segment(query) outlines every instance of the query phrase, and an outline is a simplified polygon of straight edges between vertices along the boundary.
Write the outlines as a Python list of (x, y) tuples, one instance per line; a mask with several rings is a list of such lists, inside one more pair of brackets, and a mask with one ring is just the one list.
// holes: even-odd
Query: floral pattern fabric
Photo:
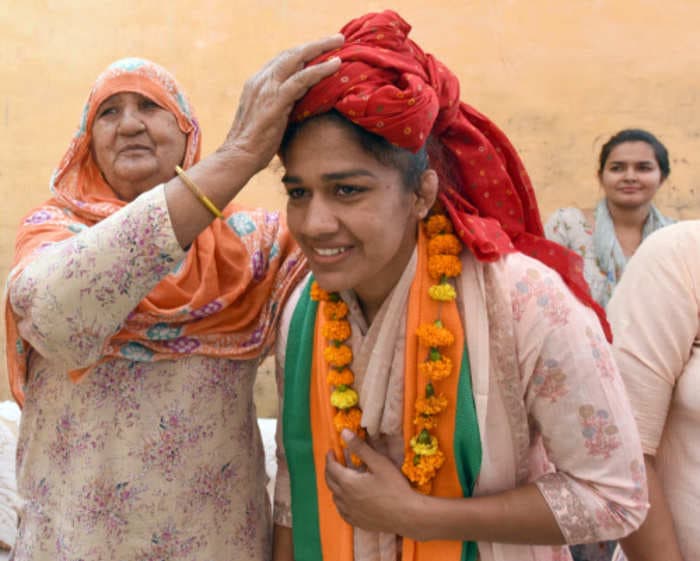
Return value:
[[(24, 502), (14, 555), (15, 561), (83, 560), (98, 561), (124, 560), (219, 561), (268, 559), (270, 554), (270, 508), (265, 488), (267, 479), (252, 394), (258, 358), (246, 360), (196, 355), (174, 325), (150, 326), (149, 337), (176, 345), (181, 358), (152, 361), (147, 347), (134, 344), (119, 355), (99, 361), (106, 343), (137, 303), (165, 276), (177, 273), (176, 266), (184, 257), (170, 224), (162, 188), (155, 188), (112, 216), (72, 238), (43, 248), (42, 258), (34, 260), (8, 285), (21, 336), (31, 344), (17, 457), (18, 487)], [(96, 362), (89, 375), (74, 384), (66, 372)], [(267, 252), (260, 257), (263, 268), (271, 256)]]
[(611, 296), (614, 287), (608, 280), (606, 273), (598, 265), (593, 240), (593, 224), (586, 217), (582, 211), (577, 208), (570, 207), (558, 209), (550, 218), (545, 225), (545, 233), (548, 239), (552, 240), (578, 253), (583, 259), (583, 275), (590, 289), (592, 297), (599, 303), (608, 301)]
[[(458, 285), (464, 321), (475, 345), (468, 341), (475, 401), (484, 456), (474, 495), (486, 495), (512, 488), (513, 484), (535, 483), (550, 507), (568, 543), (591, 542), (619, 537), (638, 527), (647, 509), (641, 446), (630, 407), (609, 347), (595, 314), (575, 298), (556, 273), (535, 260), (516, 252), (494, 263), (480, 264), (469, 253), (463, 256), (463, 273)], [(568, 547), (478, 543), (481, 561), (565, 561), (571, 559)], [(282, 442), (278, 437), (278, 466), (274, 520), (278, 525), (291, 526), (289, 479)], [(300, 290), (291, 295), (281, 319), (281, 333), (277, 343), (278, 383), (282, 389), (286, 333)], [(401, 432), (387, 436), (387, 450), (403, 451)], [(349, 319), (353, 324), (353, 333), (364, 324), (359, 308), (350, 307)], [(402, 406), (402, 394), (395, 389), (387, 394), (385, 407)], [(483, 312), (480, 307), (488, 307), (488, 321), (479, 322)], [(391, 458), (400, 465), (402, 458)], [(278, 431), (284, 430), (278, 420)], [(515, 458), (511, 468), (509, 457)]]

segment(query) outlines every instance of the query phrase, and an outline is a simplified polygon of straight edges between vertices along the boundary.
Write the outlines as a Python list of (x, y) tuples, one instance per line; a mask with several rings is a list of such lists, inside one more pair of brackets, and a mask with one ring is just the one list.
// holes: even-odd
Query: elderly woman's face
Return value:
[(97, 164), (107, 182), (121, 200), (130, 201), (151, 188), (174, 177), (174, 167), (182, 162), (186, 147), (186, 136), (179, 128), (174, 115), (148, 98), (136, 93), (122, 92), (109, 97), (98, 108), (92, 128), (92, 151)]

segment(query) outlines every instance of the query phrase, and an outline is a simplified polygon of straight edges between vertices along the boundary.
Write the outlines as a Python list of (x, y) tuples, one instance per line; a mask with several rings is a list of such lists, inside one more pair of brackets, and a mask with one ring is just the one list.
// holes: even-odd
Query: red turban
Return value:
[(611, 332), (602, 308), (593, 301), (582, 273), (582, 260), (577, 254), (545, 238), (534, 191), (521, 160), (504, 133), (486, 117), (459, 99), (459, 81), (450, 70), (408, 38), (411, 26), (392, 10), (376, 14), (368, 14), (352, 21), (341, 29), (346, 41), (340, 49), (324, 55), (311, 64), (339, 55), (343, 63), (338, 71), (312, 88), (294, 109), (291, 120), (300, 120), (335, 109), (361, 127), (413, 152), (419, 151), (431, 134), (443, 148), (443, 155), (430, 153), (431, 161), (440, 176), (440, 198), (461, 238), (479, 260), (493, 261), (510, 252), (519, 251), (535, 258), (557, 271), (575, 295), (598, 314), (607, 338), (611, 341)]

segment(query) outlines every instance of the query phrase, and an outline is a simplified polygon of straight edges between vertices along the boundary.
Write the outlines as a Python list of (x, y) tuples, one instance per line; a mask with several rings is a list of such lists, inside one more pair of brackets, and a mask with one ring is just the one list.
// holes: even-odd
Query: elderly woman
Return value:
[[(594, 212), (584, 211), (574, 207), (558, 209), (544, 227), (548, 238), (580, 254), (584, 262), (584, 275), (594, 299), (605, 308), (629, 260), (647, 235), (675, 221), (665, 216), (653, 205), (653, 198), (670, 173), (669, 155), (665, 146), (651, 133), (641, 129), (625, 129), (612, 136), (603, 146), (599, 155), (598, 180), (605, 196), (598, 203)], [(595, 561), (591, 559), (581, 558), (581, 561)]]
[(263, 455), (255, 421), (252, 388), (257, 365), (272, 343), (278, 310), (300, 272), (300, 258), (278, 214), (243, 210), (229, 203), (255, 172), (265, 167), (277, 150), (291, 106), (314, 82), (338, 69), (338, 59), (304, 70), (304, 62), (343, 43), (342, 37), (334, 36), (281, 54), (246, 84), (237, 116), (224, 143), (215, 153), (199, 162), (201, 134), (192, 109), (173, 77), (158, 65), (139, 59), (118, 60), (99, 76), (89, 96), (79, 130), (51, 180), (52, 198), (26, 216), (20, 225), (6, 311), (10, 381), (16, 399), (24, 405), (17, 460), (19, 487), (24, 502), (14, 561), (70, 559), (101, 560), (263, 560), (269, 558), (271, 534)]
[[(700, 221), (694, 220), (670, 226), (649, 237), (632, 260), (608, 307), (611, 324), (615, 333), (614, 354), (627, 389), (640, 432), (649, 486), (650, 508), (648, 516), (639, 530), (620, 542), (628, 561), (647, 561), (661, 559), (667, 561), (700, 560), (700, 519), (697, 514), (700, 503), (700, 451), (697, 444), (700, 431), (700, 260)], [(620, 554), (615, 561), (625, 558)]]
[(312, 88), (297, 106), (281, 147), (289, 227), (308, 259), (313, 276), (295, 290), (283, 312), (277, 350), (282, 396), (280, 467), (275, 498), (275, 560), (344, 561), (531, 561), (571, 559), (566, 543), (591, 542), (625, 535), (638, 527), (647, 509), (641, 449), (632, 414), (601, 325), (602, 311), (589, 298), (576, 255), (544, 238), (534, 193), (520, 159), (502, 132), (481, 114), (459, 100), (459, 84), (452, 72), (406, 37), (411, 27), (392, 11), (355, 19), (341, 30), (346, 37), (340, 71)]

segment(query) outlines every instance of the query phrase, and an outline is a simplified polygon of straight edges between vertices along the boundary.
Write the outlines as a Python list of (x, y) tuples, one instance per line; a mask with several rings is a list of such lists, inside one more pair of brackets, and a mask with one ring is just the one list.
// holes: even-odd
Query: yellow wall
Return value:
[[(700, 88), (700, 51), (697, 47), (700, 4), (697, 0), (467, 0), (404, 0), (400, 2), (292, 0), (171, 0), (165, 1), (5, 0), (0, 7), (0, 127), (0, 276), (6, 277), (18, 217), (47, 196), (47, 181), (72, 136), (90, 85), (97, 74), (113, 60), (125, 56), (145, 56), (171, 69), (188, 92), (203, 125), (205, 154), (216, 148), (228, 129), (245, 79), (278, 50), (335, 31), (352, 16), (389, 7), (397, 8), (415, 28), (414, 39), (426, 50), (436, 54), (461, 78), (463, 99), (483, 111), (504, 129), (522, 155), (536, 187), (544, 215), (563, 205), (592, 206), (598, 194), (594, 165), (600, 145), (616, 130), (634, 125), (657, 133), (671, 150), (673, 172), (657, 201), (672, 215), (687, 218), (700, 216), (700, 203), (694, 191), (700, 183), (700, 169), (694, 160), (700, 149), (700, 123), (696, 106)], [(248, 203), (277, 207), (283, 204), (276, 172), (264, 172), (240, 197)]]

